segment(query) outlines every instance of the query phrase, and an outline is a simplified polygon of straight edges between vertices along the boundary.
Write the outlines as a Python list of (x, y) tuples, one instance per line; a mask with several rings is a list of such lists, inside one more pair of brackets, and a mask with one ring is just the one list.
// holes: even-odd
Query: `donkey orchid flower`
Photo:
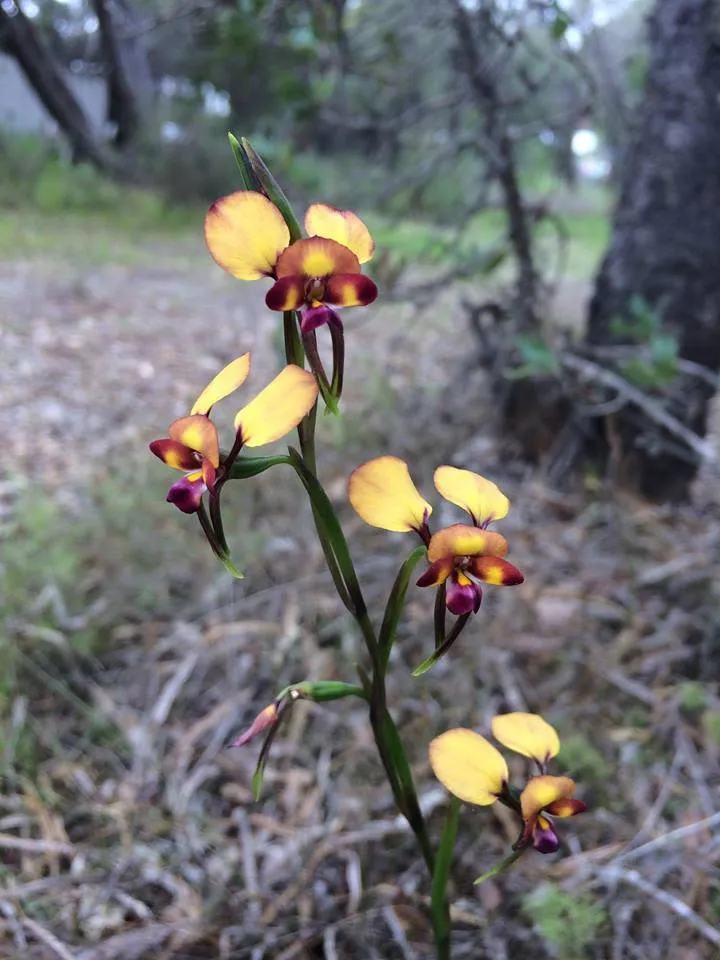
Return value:
[(446, 585), (446, 604), (451, 613), (459, 616), (478, 611), (482, 597), (481, 587), (475, 581), (498, 585), (514, 585), (524, 582), (523, 574), (504, 558), (508, 551), (507, 541), (499, 534), (487, 529), (490, 522), (505, 517), (510, 502), (494, 483), (472, 472), (449, 466), (441, 466), (435, 471), (434, 482), (437, 490), (445, 499), (466, 509), (474, 524), (453, 524), (431, 535), (428, 524), (432, 509), (415, 487), (405, 462), (396, 457), (384, 456), (367, 462), (352, 472), (348, 486), (349, 499), (355, 510), (367, 524), (391, 531), (416, 532), (426, 545), (429, 567), (416, 583), (422, 587)]
[(284, 436), (300, 422), (317, 400), (318, 388), (312, 373), (289, 364), (235, 416), (236, 439), (230, 455), (222, 462), (217, 430), (209, 417), (211, 407), (243, 384), (250, 372), (250, 354), (245, 354), (224, 368), (206, 387), (192, 406), (190, 415), (173, 422), (168, 429), (168, 437), (151, 442), (150, 450), (169, 466), (186, 472), (186, 476), (171, 486), (167, 499), (183, 512), (190, 514), (199, 512), (203, 494), (208, 491), (212, 493), (227, 476), (227, 472), (243, 446), (252, 447), (265, 445)]
[(339, 325), (341, 321), (332, 306), (359, 306), (374, 302), (378, 289), (371, 279), (361, 273), (361, 265), (372, 257), (375, 245), (365, 224), (353, 213), (322, 204), (312, 204), (305, 214), (305, 229), (308, 237), (290, 244), (289, 230), (279, 209), (265, 195), (251, 191), (240, 191), (219, 199), (209, 208), (205, 221), (205, 237), (210, 254), (221, 267), (239, 279), (250, 280), (267, 277), (276, 281), (266, 295), (266, 304), (271, 310), (286, 311), (303, 310), (301, 321), (303, 333), (308, 333), (324, 323)]
[(191, 408), (190, 415), (174, 421), (168, 429), (168, 438), (153, 441), (150, 445), (151, 452), (172, 468), (185, 471), (187, 475), (171, 486), (167, 499), (185, 513), (192, 514), (199, 510), (203, 494), (214, 486), (220, 464), (220, 450), (217, 429), (208, 416), (213, 405), (232, 393), (244, 383), (250, 373), (250, 354), (246, 353), (223, 368), (203, 390)]
[(516, 846), (521, 847), (532, 843), (533, 847), (541, 853), (553, 853), (559, 848), (559, 839), (548, 816), (559, 818), (572, 817), (587, 810), (586, 804), (572, 797), (577, 786), (570, 777), (542, 775), (530, 779), (520, 796), (521, 810), (524, 826), (522, 835)]
[[(491, 805), (499, 800), (519, 814), (522, 820), (522, 830), (514, 849), (523, 849), (531, 845), (542, 854), (558, 850), (559, 841), (549, 817), (563, 818), (577, 815), (587, 809), (587, 805), (573, 797), (576, 785), (572, 778), (544, 775), (531, 777), (519, 796), (510, 789), (508, 767), (501, 753), (482, 736), (468, 729), (459, 728), (447, 731), (430, 742), (429, 749), (430, 764), (436, 776), (451, 793), (466, 802), (481, 806)], [(559, 738), (553, 728), (536, 714), (515, 713), (495, 717), (492, 723), (493, 734), (502, 743), (522, 755), (535, 758), (543, 757), (543, 764), (559, 750)]]

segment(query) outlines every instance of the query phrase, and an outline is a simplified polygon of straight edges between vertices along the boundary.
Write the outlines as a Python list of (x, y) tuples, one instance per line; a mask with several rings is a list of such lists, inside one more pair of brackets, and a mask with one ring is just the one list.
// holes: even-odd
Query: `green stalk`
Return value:
[(397, 575), (388, 599), (378, 639), (381, 654), (383, 674), (386, 670), (388, 662), (401, 616), (404, 608), (405, 599), (411, 576), (418, 562), (425, 556), (426, 550), (424, 546), (415, 549), (403, 563)]
[(286, 363), (304, 367), (304, 352), (298, 328), (295, 311), (285, 311), (283, 314), (283, 331)]
[[(363, 636), (372, 664), (372, 678), (370, 686), (370, 719), (376, 746), (398, 808), (407, 821), (416, 838), (431, 877), (435, 871), (435, 859), (410, 768), (397, 728), (387, 707), (385, 676), (387, 661), (401, 613), (409, 578), (423, 551), (416, 551), (403, 566), (391, 593), (382, 625), (383, 651), (373, 628), (343, 530), (333, 506), (317, 477), (315, 438), (317, 405), (297, 427), (301, 453), (289, 447), (289, 460), (308, 494), (318, 535), (329, 570), (340, 598), (355, 620)], [(305, 355), (294, 310), (283, 313), (283, 330), (286, 361), (304, 367)], [(446, 931), (450, 920), (438, 920), (433, 912), (432, 917), (438, 960), (449, 960), (449, 941)], [(343, 358), (334, 342), (335, 366), (333, 373), (333, 386), (339, 393), (342, 388)], [(248, 142), (242, 141), (242, 146), (248, 150)]]
[(431, 913), (436, 939), (438, 960), (450, 957), (451, 939), (451, 924), (447, 891), (447, 887), (457, 833), (460, 802), (457, 798), (451, 797), (450, 804), (438, 849), (435, 870), (432, 877), (431, 904)]

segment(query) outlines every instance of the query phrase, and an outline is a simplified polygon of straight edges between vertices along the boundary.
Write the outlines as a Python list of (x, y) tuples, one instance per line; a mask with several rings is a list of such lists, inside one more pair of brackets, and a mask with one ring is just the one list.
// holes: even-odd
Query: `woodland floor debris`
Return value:
[[(356, 646), (347, 617), (329, 589), (307, 515), (297, 515), (291, 477), (280, 473), (269, 489), (249, 483), (243, 507), (249, 542), (246, 580), (232, 585), (220, 570), (198, 560), (203, 545), (183, 529), (156, 570), (114, 569), (109, 505), (82, 534), (97, 545), (84, 554), (72, 597), (54, 583), (42, 603), (33, 595), (5, 627), (10, 680), (3, 693), (3, 789), (0, 799), (0, 956), (77, 960), (222, 958), (429, 958), (425, 878), (403, 823), (394, 818), (360, 705), (299, 706), (274, 748), (261, 804), (252, 803), (249, 787), (255, 750), (226, 751), (226, 743), (284, 684), (309, 676), (353, 679)], [(592, 809), (557, 862), (526, 856), (514, 871), (475, 891), (471, 879), (497, 859), (512, 830), (499, 809), (494, 828), (482, 830), (469, 809), (463, 813), (454, 876), (455, 958), (561, 956), (575, 960), (561, 927), (582, 923), (553, 891), (588, 898), (600, 911), (580, 949), (588, 958), (716, 958), (720, 903), (720, 697), (720, 492), (713, 478), (701, 480), (694, 507), (662, 510), (596, 489), (559, 497), (523, 466), (505, 462), (492, 434), (492, 411), (480, 373), (470, 374), (450, 299), (448, 309), (419, 315), (403, 304), (348, 325), (348, 350), (364, 351), (346, 391), (347, 418), (322, 423), (331, 451), (321, 467), (338, 502), (344, 499), (344, 477), (361, 459), (390, 450), (413, 460), (420, 484), (443, 458), (481, 471), (504, 485), (514, 503), (505, 528), (526, 585), (488, 598), (475, 625), (428, 676), (413, 681), (409, 672), (427, 653), (428, 598), (415, 592), (392, 670), (401, 725), (433, 828), (438, 825), (445, 797), (427, 770), (426, 744), (440, 729), (455, 723), (482, 728), (498, 709), (540, 709), (558, 728), (567, 747), (563, 760)], [(113, 476), (140, 479), (121, 508), (123, 525), (143, 525), (138, 552), (163, 535), (145, 505), (162, 496), (145, 449), (219, 365), (252, 348), (258, 382), (274, 367), (276, 349), (272, 324), (256, 322), (252, 296), (190, 257), (151, 268), (99, 266), (84, 279), (79, 267), (29, 262), (5, 265), (0, 275), (3, 371), (0, 381), (0, 415), (12, 426), (5, 437), (0, 522), (12, 531), (24, 487), (58, 502), (66, 528), (93, 510), (92, 486)], [(361, 525), (345, 512), (368, 597), (377, 600), (405, 545)], [(527, 906), (530, 893), (545, 890), (547, 924)], [(133, 600), (150, 578), (156, 590), (141, 611)], [(401, 415), (414, 417), (414, 430), (405, 433)], [(17, 541), (6, 539), (2, 564)]]

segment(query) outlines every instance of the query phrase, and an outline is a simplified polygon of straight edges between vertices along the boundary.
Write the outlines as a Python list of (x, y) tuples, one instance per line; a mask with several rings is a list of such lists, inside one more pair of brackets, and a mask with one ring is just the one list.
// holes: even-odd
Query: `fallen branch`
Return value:
[(651, 420), (661, 426), (671, 434), (679, 439), (696, 454), (699, 459), (714, 463), (717, 458), (714, 451), (709, 443), (687, 428), (682, 422), (672, 415), (657, 401), (653, 399), (619, 375), (594, 362), (571, 353), (562, 353), (557, 357), (562, 366), (589, 379), (594, 380), (614, 390), (629, 403), (633, 404), (643, 411)]
[(671, 910), (685, 921), (715, 946), (720, 947), (720, 930), (710, 924), (701, 917), (687, 904), (671, 893), (661, 889), (643, 877), (636, 870), (627, 870), (612, 866), (596, 869), (596, 876), (601, 880), (610, 884), (620, 882), (628, 884)]

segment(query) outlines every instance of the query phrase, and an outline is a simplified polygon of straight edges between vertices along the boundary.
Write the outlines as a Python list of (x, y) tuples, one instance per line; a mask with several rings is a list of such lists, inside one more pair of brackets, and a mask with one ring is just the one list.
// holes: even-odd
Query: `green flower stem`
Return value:
[(329, 325), (333, 351), (333, 369), (331, 387), (332, 393), (338, 403), (342, 395), (344, 376), (344, 361), (345, 355), (344, 336), (344, 332), (342, 328), (333, 323)]
[(303, 459), (304, 462), (313, 475), (317, 474), (316, 451), (315, 437), (317, 414), (317, 402), (298, 427), (298, 436)]
[(457, 834), (460, 801), (452, 796), (438, 850), (435, 868), (432, 878), (431, 901), (431, 913), (436, 939), (438, 957), (450, 957), (451, 926), (447, 887)]
[(527, 848), (523, 848), (515, 850), (485, 873), (475, 879), (472, 883), (476, 886), (482, 884), (487, 880), (505, 871), (525, 853)]
[(237, 579), (242, 579), (244, 575), (238, 569), (233, 563), (227, 550), (223, 548), (218, 540), (217, 535), (204, 504), (201, 501), (197, 514), (200, 524), (207, 539), (214, 553), (221, 561), (231, 575)]
[[(417, 795), (409, 763), (396, 726), (388, 709), (385, 676), (389, 656), (401, 614), (409, 579), (424, 550), (415, 551), (402, 567), (388, 600), (379, 640), (372, 625), (344, 533), (332, 504), (317, 477), (315, 438), (317, 403), (297, 428), (301, 453), (289, 447), (289, 460), (308, 494), (320, 543), (338, 595), (355, 620), (363, 636), (372, 665), (369, 714), (376, 746), (398, 808), (407, 821), (416, 838), (431, 877), (435, 877), (435, 857)], [(305, 368), (305, 355), (295, 311), (285, 311), (283, 315), (283, 330), (286, 361)], [(290, 227), (295, 218), (279, 188), (246, 141), (242, 139), (241, 146), (250, 159), (253, 170), (282, 212)], [(441, 897), (431, 911), (438, 960), (449, 960), (449, 911), (445, 897)], [(331, 391), (339, 397), (342, 387), (344, 343), (341, 337), (333, 337), (334, 364)]]
[(315, 376), (318, 387), (327, 411), (335, 415), (339, 413), (338, 405), (318, 350), (316, 332), (312, 332), (303, 336), (303, 345), (310, 368)]
[(217, 488), (209, 492), (209, 514), (211, 522), (221, 548), (224, 554), (229, 554), (229, 549), (226, 536), (224, 530), (220, 505), (220, 498), (221, 486), (219, 483)]
[(412, 677), (418, 677), (422, 675), (426, 672), (445, 655), (454, 643), (462, 630), (469, 621), (471, 614), (463, 614), (457, 618), (450, 632), (440, 646), (427, 658), (417, 667), (412, 672)]
[(283, 314), (283, 329), (286, 363), (296, 365), (304, 368), (304, 352), (299, 332), (295, 311), (285, 311)]
[(378, 640), (382, 662), (383, 673), (387, 670), (387, 666), (396, 634), (398, 625), (404, 608), (405, 599), (411, 576), (417, 564), (426, 555), (426, 550), (424, 546), (415, 549), (408, 557), (402, 565), (397, 575), (388, 599), (382, 624), (379, 633)]
[[(404, 815), (415, 835), (431, 874), (434, 867), (434, 857), (408, 761), (396, 727), (387, 707), (385, 681), (386, 662), (371, 622), (346, 540), (337, 515), (325, 491), (314, 474), (310, 472), (299, 453), (291, 448), (290, 459), (309, 496), (319, 523), (318, 531), (321, 541), (328, 541), (322, 548), (333, 555), (351, 602), (348, 608), (363, 635), (372, 665), (370, 720), (378, 750), (400, 812)], [(397, 611), (391, 609), (390, 615), (386, 612), (385, 622), (391, 622)]]
[(446, 604), (446, 583), (444, 582), (437, 587), (435, 598), (434, 613), (435, 650), (441, 647), (445, 640), (446, 634), (446, 615), (447, 611)]

